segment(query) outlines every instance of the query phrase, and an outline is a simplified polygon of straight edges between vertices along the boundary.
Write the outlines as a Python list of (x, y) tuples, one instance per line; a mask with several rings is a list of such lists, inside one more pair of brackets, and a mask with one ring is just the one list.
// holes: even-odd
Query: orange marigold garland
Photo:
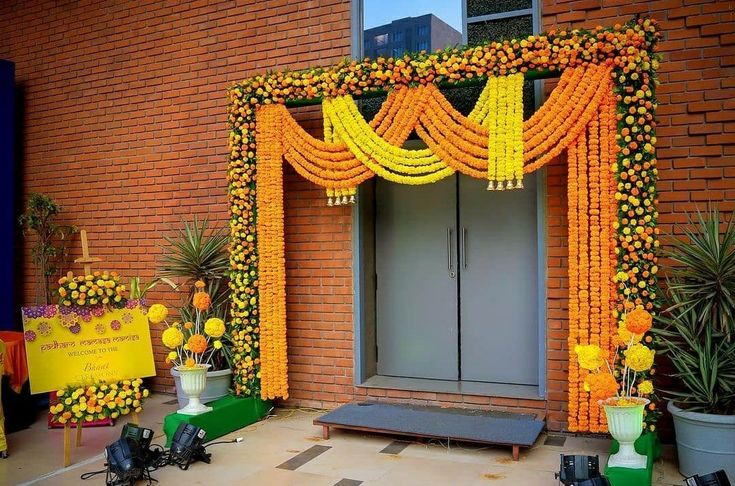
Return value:
[(261, 397), (266, 400), (281, 397), (288, 398), (287, 366), (285, 275), (284, 209), (283, 204), (283, 153), (281, 141), (279, 113), (276, 106), (266, 106), (258, 108), (257, 117), (257, 142), (260, 149), (258, 189), (256, 200), (258, 215), (257, 229), (259, 237), (260, 309), (260, 359)]
[(580, 339), (579, 314), (580, 310), (578, 298), (579, 290), (579, 236), (577, 228), (579, 224), (578, 215), (578, 153), (577, 144), (573, 144), (568, 150), (568, 174), (567, 178), (568, 190), (568, 273), (569, 277), (568, 324), (569, 330), (567, 347), (570, 353), (570, 358), (568, 362), (568, 427), (571, 432), (584, 430), (584, 424), (580, 424), (580, 402), (581, 398), (579, 386), (580, 370), (576, 359), (571, 359), (571, 352), (581, 343)]

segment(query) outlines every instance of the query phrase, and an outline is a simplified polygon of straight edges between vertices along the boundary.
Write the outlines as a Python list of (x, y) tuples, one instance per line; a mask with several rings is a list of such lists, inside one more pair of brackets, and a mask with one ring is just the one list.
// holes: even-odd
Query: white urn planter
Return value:
[(186, 415), (198, 415), (212, 410), (212, 408), (207, 406), (202, 403), (200, 397), (206, 386), (207, 376), (207, 372), (211, 365), (199, 365), (192, 367), (181, 366), (176, 368), (180, 375), (181, 389), (188, 399), (188, 403), (182, 408), (178, 410), (178, 413)]
[(606, 415), (610, 434), (618, 441), (620, 447), (618, 452), (610, 456), (607, 467), (620, 467), (632, 469), (645, 469), (647, 465), (647, 456), (636, 453), (634, 443), (640, 436), (642, 432), (643, 410), (650, 400), (631, 398), (637, 404), (624, 406), (609, 404), (603, 401), (603, 405)]
[[(213, 370), (207, 371), (206, 386), (200, 397), (200, 401), (206, 404), (228, 395), (232, 386), (232, 370), (228, 368), (223, 370)], [(177, 398), (180, 409), (188, 403), (188, 398), (182, 389), (181, 380), (181, 375), (177, 367), (173, 367), (170, 372), (174, 379)]]

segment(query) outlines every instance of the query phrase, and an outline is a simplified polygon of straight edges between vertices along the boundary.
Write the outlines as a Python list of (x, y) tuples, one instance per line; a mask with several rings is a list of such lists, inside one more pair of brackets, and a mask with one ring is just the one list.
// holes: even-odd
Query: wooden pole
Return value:
[(64, 455), (63, 466), (68, 467), (71, 463), (71, 437), (70, 426), (69, 422), (64, 424)]
[(84, 266), (84, 270), (86, 276), (92, 273), (91, 264), (102, 261), (101, 259), (94, 257), (90, 256), (87, 236), (87, 232), (83, 229), (80, 233), (81, 238), (82, 250), (82, 257), (74, 260), (75, 263), (82, 263)]
[(77, 421), (76, 430), (76, 447), (80, 447), (82, 444), (82, 421), (81, 419)]

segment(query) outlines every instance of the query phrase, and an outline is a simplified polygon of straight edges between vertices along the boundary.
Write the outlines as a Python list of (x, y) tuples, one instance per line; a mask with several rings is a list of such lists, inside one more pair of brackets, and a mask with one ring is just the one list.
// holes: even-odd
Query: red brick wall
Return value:
[[(150, 280), (160, 259), (162, 235), (172, 235), (183, 219), (206, 216), (220, 227), (227, 226), (228, 212), (226, 181), (228, 129), (226, 125), (227, 89), (231, 83), (256, 73), (279, 67), (302, 68), (336, 62), (350, 53), (350, 3), (343, 0), (292, 2), (288, 0), (230, 1), (111, 1), (7, 0), (0, 2), (0, 58), (15, 61), (23, 111), (23, 192), (41, 191), (54, 197), (63, 207), (64, 220), (88, 230), (92, 254), (104, 258), (102, 267)], [(25, 303), (33, 303), (33, 271), (27, 247), (23, 249), (23, 275), (19, 276)], [(171, 387), (167, 368), (162, 362), (163, 351), (158, 347), (159, 387)], [(153, 293), (152, 298), (164, 298), (168, 304), (176, 305), (176, 296)]]
[[(659, 20), (663, 36), (659, 51), (663, 57), (659, 74), (660, 85), (657, 89), (658, 107), (657, 148), (659, 175), (659, 220), (663, 236), (677, 231), (674, 225), (686, 222), (686, 212), (707, 208), (708, 203), (717, 203), (722, 210), (735, 210), (735, 73), (735, 1), (711, 0), (668, 0), (648, 1), (612, 0), (580, 0), (574, 1), (544, 0), (542, 7), (543, 29), (591, 27), (625, 22), (635, 14), (649, 15)], [(549, 332), (549, 371), (559, 370), (556, 376), (549, 375), (549, 389), (548, 418), (550, 427), (565, 426), (566, 404), (556, 398), (565, 398), (566, 390), (566, 303), (566, 196), (564, 167), (558, 164), (549, 169), (549, 280), (548, 324)], [(561, 360), (553, 361), (558, 352)]]
[[(225, 90), (229, 83), (264, 69), (328, 64), (350, 54), (349, 1), (187, 2), (115, 2), (30, 2), (0, 2), (0, 57), (17, 62), (18, 80), (24, 95), (24, 191), (41, 190), (57, 198), (65, 208), (66, 220), (89, 230), (94, 252), (125, 275), (153, 276), (162, 235), (172, 233), (182, 218), (205, 214), (223, 226), (227, 220)], [(735, 208), (735, 63), (733, 1), (681, 0), (640, 1), (618, 0), (543, 1), (543, 28), (606, 25), (627, 21), (634, 13), (649, 13), (659, 19), (664, 33), (658, 133), (661, 220), (664, 233), (683, 218), (683, 212), (716, 200), (724, 210)], [(351, 211), (345, 207), (326, 207), (323, 192), (287, 169), (286, 222), (291, 405), (326, 407), (367, 395), (368, 391), (353, 386), (351, 234)], [(548, 329), (548, 401), (535, 401), (370, 389), (370, 398), (473, 407), (510, 407), (545, 413), (551, 430), (566, 427), (566, 170), (562, 160), (548, 167)], [(32, 271), (26, 248), (24, 277), (25, 301), (32, 301)], [(311, 108), (296, 117), (314, 127), (319, 113)], [(171, 385), (167, 379), (158, 379), (158, 386)], [(155, 294), (171, 303), (173, 296)]]

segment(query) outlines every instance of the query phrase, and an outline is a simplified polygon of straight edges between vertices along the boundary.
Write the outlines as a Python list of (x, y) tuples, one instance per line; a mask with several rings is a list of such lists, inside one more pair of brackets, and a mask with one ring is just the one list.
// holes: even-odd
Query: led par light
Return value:
[(131, 448), (129, 443), (124, 437), (116, 441), (105, 448), (105, 456), (107, 461), (106, 480), (107, 486), (128, 485), (132, 485), (139, 479), (143, 477), (145, 471), (144, 460), (139, 454), (135, 454)]
[(186, 470), (193, 461), (200, 460), (207, 463), (211, 463), (211, 454), (206, 453), (205, 449), (202, 445), (206, 432), (205, 430), (190, 424), (182, 422), (178, 427), (174, 435), (169, 453), (169, 463), (178, 465), (181, 469)]
[[(560, 471), (554, 476), (566, 486), (576, 485), (583, 481), (600, 477), (599, 466), (599, 456), (571, 455), (562, 455), (560, 459)], [(591, 486), (596, 483), (592, 483), (588, 486)]]
[(121, 438), (136, 442), (139, 448), (145, 450), (149, 449), (151, 443), (153, 438), (153, 431), (150, 429), (138, 426), (127, 422), (122, 429)]
[(686, 486), (732, 486), (725, 471), (723, 469), (715, 472), (701, 476), (696, 475), (686, 478), (685, 482)]

